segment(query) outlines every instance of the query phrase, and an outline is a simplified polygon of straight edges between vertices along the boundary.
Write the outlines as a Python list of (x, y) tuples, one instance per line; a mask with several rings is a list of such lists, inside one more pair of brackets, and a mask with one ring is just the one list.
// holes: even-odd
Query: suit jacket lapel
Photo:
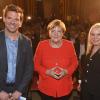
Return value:
[(19, 61), (21, 60), (22, 50), (23, 43), (22, 39), (23, 41), (21, 33), (18, 40), (18, 47), (17, 58), (16, 67), (18, 67)]
[(3, 74), (5, 75), (1, 75), (5, 77), (4, 79), (6, 80), (6, 77), (8, 68), (7, 55), (7, 50), (5, 38), (5, 34), (3, 30), (1, 34), (0, 35), (1, 40), (0, 38), (1, 42), (0, 45), (0, 47), (1, 45), (0, 50), (1, 55), (0, 53), (1, 57), (0, 61), (1, 59), (1, 64), (2, 66), (0, 67), (3, 67), (2, 70), (3, 68), (2, 73)]

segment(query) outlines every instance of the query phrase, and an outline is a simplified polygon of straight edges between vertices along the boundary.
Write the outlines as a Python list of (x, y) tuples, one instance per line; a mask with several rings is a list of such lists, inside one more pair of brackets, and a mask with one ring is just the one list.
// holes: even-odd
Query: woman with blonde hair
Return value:
[(73, 88), (72, 79), (72, 75), (76, 68), (78, 63), (76, 54), (72, 42), (71, 42), (67, 40), (63, 39), (63, 36), (66, 30), (65, 24), (60, 20), (56, 19), (55, 19), (48, 24), (47, 28), (49, 35), (50, 39), (44, 40), (39, 43), (35, 53), (34, 62), (35, 66), (35, 70), (37, 71), (39, 75), (39, 79), (38, 86), (41, 96), (42, 100), (55, 100), (53, 99), (62, 100), (68, 100), (70, 95)]
[(82, 79), (81, 86), (80, 97), (81, 99), (79, 100), (99, 100), (100, 98), (100, 23), (97, 23), (95, 24), (91, 27), (88, 35), (87, 48), (85, 61), (84, 65), (84, 69)]

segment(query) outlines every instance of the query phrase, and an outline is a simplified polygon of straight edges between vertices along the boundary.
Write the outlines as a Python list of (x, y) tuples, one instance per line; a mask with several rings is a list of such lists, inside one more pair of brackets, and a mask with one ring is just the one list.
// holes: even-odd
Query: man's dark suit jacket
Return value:
[[(32, 77), (33, 73), (33, 62), (32, 58), (33, 60), (32, 56), (33, 57), (31, 44), (30, 40), (24, 36), (25, 35), (20, 34), (18, 42), (18, 51), (17, 55), (16, 68), (16, 74), (15, 85), (15, 89), (13, 90), (21, 91), (19, 92), (24, 93), (25, 91), (25, 89)], [(7, 51), (5, 39), (5, 35), (4, 31), (1, 31), (0, 34), (0, 91), (4, 90), (5, 91), (6, 84), (7, 72), (8, 68), (7, 55)]]

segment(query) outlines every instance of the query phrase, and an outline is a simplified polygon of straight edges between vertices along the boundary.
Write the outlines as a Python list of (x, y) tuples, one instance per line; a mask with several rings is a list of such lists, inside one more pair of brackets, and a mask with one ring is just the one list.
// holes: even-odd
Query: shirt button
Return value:
[(88, 69), (87, 72), (88, 74)]

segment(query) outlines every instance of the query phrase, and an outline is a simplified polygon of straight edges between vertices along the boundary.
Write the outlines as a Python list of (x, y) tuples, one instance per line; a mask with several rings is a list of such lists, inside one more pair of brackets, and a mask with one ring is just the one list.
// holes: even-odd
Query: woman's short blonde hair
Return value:
[(56, 19), (52, 21), (48, 24), (47, 29), (48, 31), (57, 26), (61, 27), (62, 30), (65, 34), (66, 28), (66, 27), (63, 21), (59, 20), (60, 19)]

